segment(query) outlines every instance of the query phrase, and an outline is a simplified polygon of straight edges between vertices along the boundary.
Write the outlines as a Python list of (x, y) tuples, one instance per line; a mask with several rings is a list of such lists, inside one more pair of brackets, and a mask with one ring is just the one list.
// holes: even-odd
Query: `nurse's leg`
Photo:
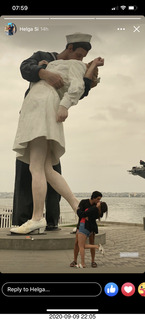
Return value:
[(44, 168), (47, 152), (47, 141), (44, 137), (40, 137), (35, 139), (30, 142), (30, 170), (32, 177), (32, 185), (33, 205), (33, 212), (32, 219), (34, 220), (38, 220), (42, 219), (43, 215), (44, 206), (46, 195), (47, 189), (47, 185), (45, 173)]
[(76, 212), (79, 202), (70, 189), (68, 185), (62, 176), (63, 175), (61, 175), (53, 169), (52, 165), (51, 156), (51, 152), (50, 143), (51, 142), (47, 141), (47, 155), (45, 165), (45, 170), (46, 178), (48, 182), (52, 187), (58, 193), (66, 199), (74, 211)]
[[(61, 197), (47, 182), (47, 193), (45, 202), (46, 210), (46, 218), (48, 227), (51, 231), (52, 228), (57, 228), (59, 222), (60, 214), (60, 201)], [(60, 164), (56, 165), (53, 167), (55, 171), (59, 172), (61, 175), (61, 164), (59, 163)]]

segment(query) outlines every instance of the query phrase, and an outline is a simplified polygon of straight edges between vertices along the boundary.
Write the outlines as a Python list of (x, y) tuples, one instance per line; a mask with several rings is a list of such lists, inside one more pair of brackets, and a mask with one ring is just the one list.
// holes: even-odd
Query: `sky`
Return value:
[[(107, 192), (145, 192), (145, 180), (137, 176), (133, 176), (126, 171), (139, 164), (140, 159), (145, 160), (145, 92), (144, 88), (145, 78), (145, 70), (144, 66), (145, 48), (144, 42), (145, 32), (144, 19), (138, 20), (73, 20), (57, 20), (53, 19), (21, 20), (12, 19), (6, 20), (2, 17), (0, 21), (0, 67), (1, 71), (0, 84), (0, 107), (1, 111), (0, 124), (0, 148), (1, 152), (0, 163), (0, 192), (13, 192), (15, 176), (15, 153), (12, 149), (18, 123), (19, 115), (25, 92), (29, 84), (26, 80), (22, 79), (19, 69), (22, 61), (38, 51), (61, 52), (65, 49), (66, 41), (65, 35), (77, 32), (88, 33), (92, 35), (92, 48), (83, 61), (88, 62), (99, 56), (105, 59), (105, 65), (99, 68), (100, 84), (90, 91), (89, 95), (82, 100), (77, 105), (70, 108), (68, 117), (64, 124), (66, 147), (66, 152), (61, 159), (62, 173), (73, 192), (91, 192), (95, 190)], [(12, 36), (7, 36), (4, 29), (8, 22), (15, 22), (18, 31)], [(139, 32), (134, 30), (139, 26)], [(118, 28), (125, 28), (125, 30), (118, 30)]]

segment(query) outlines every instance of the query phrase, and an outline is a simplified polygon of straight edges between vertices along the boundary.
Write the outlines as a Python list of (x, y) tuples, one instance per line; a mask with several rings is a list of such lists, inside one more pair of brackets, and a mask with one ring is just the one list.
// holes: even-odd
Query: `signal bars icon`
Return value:
[(119, 10), (119, 6), (111, 8), (111, 10)]

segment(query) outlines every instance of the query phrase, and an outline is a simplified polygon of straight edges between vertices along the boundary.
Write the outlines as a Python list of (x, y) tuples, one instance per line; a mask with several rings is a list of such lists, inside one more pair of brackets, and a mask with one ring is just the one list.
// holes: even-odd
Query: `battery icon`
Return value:
[(128, 6), (128, 10), (137, 10), (138, 7), (135, 5), (131, 6)]

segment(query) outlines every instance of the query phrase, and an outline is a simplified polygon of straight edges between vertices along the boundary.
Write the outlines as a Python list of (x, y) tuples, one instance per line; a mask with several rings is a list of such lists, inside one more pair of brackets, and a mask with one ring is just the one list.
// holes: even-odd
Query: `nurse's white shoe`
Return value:
[(43, 218), (37, 221), (30, 219), (32, 220), (29, 220), (25, 223), (20, 226), (11, 228), (10, 231), (11, 233), (20, 234), (28, 234), (33, 231), (37, 230), (38, 232), (38, 234), (40, 234), (44, 233), (46, 226), (46, 220), (47, 219)]

